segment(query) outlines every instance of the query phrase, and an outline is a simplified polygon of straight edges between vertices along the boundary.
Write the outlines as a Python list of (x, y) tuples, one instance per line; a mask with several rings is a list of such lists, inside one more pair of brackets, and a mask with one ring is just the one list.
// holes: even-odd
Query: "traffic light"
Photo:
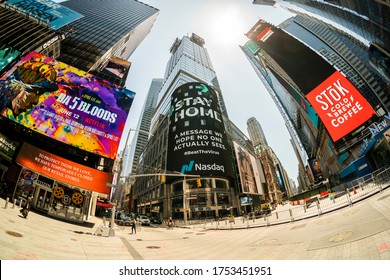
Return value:
[(197, 179), (197, 187), (201, 187), (202, 185), (201, 184), (201, 180), (199, 179)]
[(165, 175), (162, 175), (161, 178), (161, 183), (165, 183)]

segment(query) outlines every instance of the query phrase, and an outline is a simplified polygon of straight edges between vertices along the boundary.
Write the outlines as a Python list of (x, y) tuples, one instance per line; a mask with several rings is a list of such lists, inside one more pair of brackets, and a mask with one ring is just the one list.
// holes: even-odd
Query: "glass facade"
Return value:
[(135, 49), (149, 32), (158, 14), (158, 9), (137, 1), (107, 0), (71, 0), (60, 3), (63, 5), (85, 16), (60, 30), (67, 35), (62, 46), (60, 60), (85, 71), (93, 70), (99, 67), (108, 59), (112, 56), (115, 56), (127, 60)]

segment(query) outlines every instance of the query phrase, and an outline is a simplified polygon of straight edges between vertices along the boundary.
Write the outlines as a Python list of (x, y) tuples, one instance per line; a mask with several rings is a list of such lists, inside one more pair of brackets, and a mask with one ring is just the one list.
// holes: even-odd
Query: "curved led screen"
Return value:
[(135, 93), (115, 85), (82, 71), (33, 51), (21, 60), (0, 79), (0, 114), (9, 119), (37, 132), (64, 143), (109, 158), (115, 158), (128, 113), (135, 95)]
[(216, 92), (210, 87), (201, 83), (187, 83), (176, 89), (173, 93), (171, 99), (167, 167), (168, 171), (176, 171), (185, 174), (216, 176), (231, 176), (232, 172), (231, 164), (229, 157), (228, 145), (221, 113), (218, 103)]

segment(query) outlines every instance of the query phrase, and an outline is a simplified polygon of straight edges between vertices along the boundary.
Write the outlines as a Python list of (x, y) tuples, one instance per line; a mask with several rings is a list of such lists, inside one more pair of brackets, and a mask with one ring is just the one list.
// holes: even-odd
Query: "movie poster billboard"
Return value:
[(373, 109), (367, 101), (345, 76), (336, 69), (320, 56), (308, 47), (282, 30), (260, 19), (257, 24), (247, 33), (248, 38), (256, 42), (286, 73), (290, 77), (303, 93), (308, 101), (316, 111), (326, 128), (333, 141), (337, 141), (349, 133), (357, 128), (372, 117), (375, 113)]
[(244, 193), (259, 194), (263, 194), (261, 186), (261, 182), (256, 159), (245, 149), (239, 145), (235, 142), (233, 142), (240, 176), (241, 186), (242, 187), (241, 192)]
[(6, 45), (7, 44), (0, 43), (0, 74), (5, 67), (6, 67), (18, 57), (20, 53), (19, 51), (13, 48)]
[(36, 52), (32, 52), (20, 60), (17, 64), (0, 79), (0, 114), (5, 117), (28, 128), (51, 138), (87, 151), (112, 159), (116, 156), (120, 140), (135, 93), (115, 85), (82, 71)]
[(314, 181), (319, 181), (323, 179), (323, 175), (321, 167), (318, 160), (316, 159), (310, 159), (309, 161), (309, 165), (311, 169), (314, 179)]
[(44, 22), (49, 24), (52, 29), (58, 29), (84, 16), (60, 4), (50, 0), (5, 0), (5, 3), (26, 14), (36, 18)]
[(179, 172), (183, 174), (187, 174), (229, 177), (232, 173), (232, 167), (230, 159), (230, 155), (221, 112), (219, 106), (216, 92), (210, 87), (201, 83), (186, 83), (178, 88), (174, 91), (171, 98), (169, 134), (168, 143), (167, 170)]

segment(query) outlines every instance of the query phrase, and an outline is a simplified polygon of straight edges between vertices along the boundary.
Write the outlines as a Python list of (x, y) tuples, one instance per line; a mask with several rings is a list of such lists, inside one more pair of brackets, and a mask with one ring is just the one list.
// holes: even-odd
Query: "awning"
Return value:
[(98, 202), (97, 201), (96, 206), (99, 206), (105, 208), (112, 208), (112, 205), (110, 203)]

